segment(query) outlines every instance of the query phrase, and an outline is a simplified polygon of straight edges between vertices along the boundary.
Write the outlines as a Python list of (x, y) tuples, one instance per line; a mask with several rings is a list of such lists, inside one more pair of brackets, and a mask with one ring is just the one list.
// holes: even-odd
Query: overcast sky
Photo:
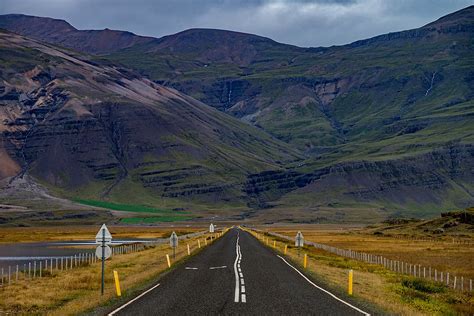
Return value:
[(17, 13), (58, 18), (66, 20), (79, 29), (102, 29), (107, 28), (131, 31), (137, 34), (159, 37), (191, 28), (215, 28), (246, 32), (269, 37), (280, 42), (303, 46), (327, 46), (347, 43), (385, 33), (419, 27), (447, 14), (473, 4), (473, 0), (285, 0), (171, 0), (167, 1), (161, 0), (0, 0), (0, 14)]

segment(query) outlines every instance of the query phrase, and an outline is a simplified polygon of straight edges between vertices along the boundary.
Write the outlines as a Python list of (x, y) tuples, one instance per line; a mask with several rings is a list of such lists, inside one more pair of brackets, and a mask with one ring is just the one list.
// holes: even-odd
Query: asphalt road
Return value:
[(222, 314), (259, 315), (363, 315), (364, 312), (336, 298), (317, 287), (268, 248), (264, 246), (247, 232), (234, 228), (201, 252), (159, 280), (159, 284), (137, 299), (118, 310), (114, 311), (112, 315), (211, 315)]

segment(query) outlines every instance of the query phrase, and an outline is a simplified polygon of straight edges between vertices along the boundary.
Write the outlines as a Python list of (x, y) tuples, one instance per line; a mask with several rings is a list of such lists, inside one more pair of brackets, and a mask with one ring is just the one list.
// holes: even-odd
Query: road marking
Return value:
[(123, 305), (115, 310), (108, 314), (108, 316), (112, 316), (114, 315), (121, 310), (132, 303), (145, 295), (159, 286), (161, 285), (159, 284), (158, 284), (154, 286), (141, 294)]
[[(239, 230), (237, 237), (236, 246), (236, 258), (234, 263), (235, 281), (235, 293), (234, 302), (238, 304), (239, 300), (243, 303), (246, 303), (246, 299), (244, 282), (243, 275), (240, 265), (240, 264), (242, 257), (241, 249), (239, 244), (240, 232)], [(239, 283), (240, 280), (240, 285)]]
[(236, 258), (234, 263), (235, 281), (235, 293), (234, 302), (239, 302), (239, 281), (239, 277), (237, 269), (237, 263), (239, 259), (239, 236), (240, 232), (238, 232), (236, 243)]
[(318, 286), (309, 279), (302, 273), (296, 268), (285, 260), (284, 258), (279, 255), (277, 255), (277, 256), (304, 278), (305, 280), (315, 287), (331, 296), (337, 300), (352, 308), (361, 313), (365, 315), (370, 316), (370, 314), (364, 311), (339, 298), (335, 295), (328, 291)]
[(227, 266), (223, 265), (225, 266), (212, 267), (208, 268), (212, 270), (215, 269), (220, 269), (227, 268)]
[(194, 267), (185, 267), (186, 270), (198, 270), (198, 268)]

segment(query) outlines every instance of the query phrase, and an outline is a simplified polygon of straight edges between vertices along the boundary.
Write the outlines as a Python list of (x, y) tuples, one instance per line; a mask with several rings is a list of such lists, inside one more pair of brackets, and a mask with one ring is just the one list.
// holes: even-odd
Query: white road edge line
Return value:
[(286, 264), (292, 268), (298, 273), (308, 282), (315, 287), (331, 296), (337, 300), (352, 308), (365, 315), (370, 316), (370, 314), (364, 311), (339, 298), (335, 295), (328, 291), (318, 286), (310, 280), (302, 273), (296, 268), (285, 260), (284, 258), (279, 255), (276, 256), (280, 258), (280, 259), (284, 261)]
[(161, 285), (159, 283), (154, 286), (141, 294), (128, 302), (121, 306), (115, 310), (108, 314), (108, 316), (112, 316), (114, 315), (121, 310), (132, 303), (145, 295), (159, 286)]
[(235, 293), (234, 302), (239, 302), (240, 295), (239, 290), (239, 277), (237, 269), (237, 264), (239, 257), (239, 243), (238, 245), (239, 239), (239, 234), (237, 235), (236, 248), (236, 258), (234, 263), (235, 281)]

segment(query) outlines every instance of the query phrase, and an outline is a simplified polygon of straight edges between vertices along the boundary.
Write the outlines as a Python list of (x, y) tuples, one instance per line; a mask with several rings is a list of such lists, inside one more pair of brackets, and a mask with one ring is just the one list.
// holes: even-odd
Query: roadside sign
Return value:
[(209, 232), (212, 233), (216, 232), (215, 231), (215, 226), (211, 223), (209, 228)]
[(170, 245), (173, 249), (174, 248), (178, 247), (178, 238), (175, 232), (173, 231), (170, 237)]
[(107, 244), (112, 242), (112, 236), (109, 231), (104, 223), (99, 230), (96, 236), (96, 243), (100, 244), (96, 251), (96, 255), (101, 261), (101, 274), (102, 272), (101, 281), (101, 295), (105, 294), (104, 293), (105, 277), (105, 260), (109, 258), (112, 252), (110, 248)]
[(100, 244), (105, 243), (111, 243), (112, 239), (112, 236), (110, 232), (105, 224), (103, 224), (100, 229), (96, 236), (96, 243)]
[(102, 247), (104, 247), (104, 260), (106, 260), (111, 257), (112, 252), (111, 248), (107, 245), (99, 245), (96, 249), (95, 254), (98, 259), (102, 259)]
[(302, 231), (298, 231), (298, 232), (295, 238), (295, 246), (298, 247), (303, 247), (304, 245), (304, 238), (302, 233), (300, 232)]

